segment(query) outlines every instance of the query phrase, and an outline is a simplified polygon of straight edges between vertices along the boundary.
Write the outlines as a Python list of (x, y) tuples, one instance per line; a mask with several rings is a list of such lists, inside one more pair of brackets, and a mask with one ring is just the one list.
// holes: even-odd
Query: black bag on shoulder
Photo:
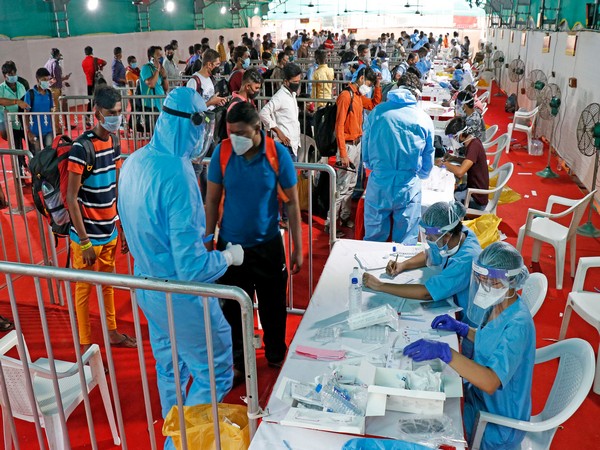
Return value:
[[(337, 103), (332, 103), (317, 110), (314, 115), (314, 120), (315, 134), (314, 138), (321, 156), (328, 157), (336, 155), (337, 151), (336, 125), (337, 109)], [(353, 108), (353, 104), (354, 94), (352, 90), (348, 89), (351, 98), (350, 105), (346, 118), (347, 118)]]

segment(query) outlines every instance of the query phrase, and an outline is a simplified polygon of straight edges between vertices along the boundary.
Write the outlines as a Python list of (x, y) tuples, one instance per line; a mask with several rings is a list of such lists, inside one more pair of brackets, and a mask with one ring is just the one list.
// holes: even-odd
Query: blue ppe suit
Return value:
[[(442, 267), (441, 273), (432, 276), (425, 282), (425, 286), (431, 296), (433, 301), (440, 301), (452, 297), (453, 301), (465, 311), (467, 311), (469, 300), (469, 291), (472, 272), (472, 262), (477, 259), (482, 250), (477, 237), (474, 232), (463, 225), (462, 232), (466, 234), (461, 245), (456, 253), (449, 257), (443, 257), (440, 255), (436, 245), (430, 246), (427, 250), (431, 265)], [(466, 321), (466, 317), (463, 317), (463, 321)], [(469, 325), (474, 325), (468, 321)]]
[(364, 208), (365, 240), (385, 242), (389, 237), (392, 217), (393, 221), (392, 240), (396, 242), (414, 246), (417, 242), (419, 221), (421, 216), (421, 180), (428, 177), (432, 169), (434, 157), (434, 128), (431, 118), (418, 107), (415, 97), (407, 89), (401, 88), (388, 92), (387, 102), (376, 106), (366, 119), (363, 129), (362, 159), (365, 167), (372, 170), (367, 187)]
[[(467, 435), (470, 440), (476, 418), (479, 410), (524, 421), (530, 420), (531, 412), (531, 392), (533, 371), (535, 360), (535, 352), (536, 334), (533, 320), (527, 306), (520, 298), (504, 310), (500, 315), (477, 330), (474, 345), (474, 362), (489, 368), (500, 378), (501, 385), (492, 396), (469, 383), (465, 384), (464, 423)], [(497, 449), (518, 449), (526, 432), (493, 424), (488, 424), (483, 437), (481, 450)]]
[[(222, 252), (208, 252), (203, 243), (205, 228), (205, 214), (201, 196), (190, 158), (204, 134), (204, 125), (195, 126), (189, 118), (176, 117), (163, 111), (158, 118), (152, 140), (145, 146), (128, 157), (120, 173), (118, 209), (130, 250), (135, 260), (134, 272), (136, 276), (210, 283), (222, 276), (228, 267)], [(179, 367), (185, 406), (211, 402), (204, 320), (203, 298), (179, 294), (172, 294)], [(164, 293), (152, 291), (137, 291), (138, 304), (147, 318), (151, 344), (156, 363), (157, 378), (163, 418), (176, 402), (176, 390), (167, 317), (166, 297)], [(232, 387), (233, 373), (231, 331), (216, 298), (209, 298), (214, 354), (214, 363), (218, 400), (222, 400)], [(169, 108), (186, 113), (206, 111), (206, 105), (201, 96), (191, 89), (181, 87), (171, 92), (163, 104)], [(193, 380), (190, 389), (186, 390), (190, 376)]]

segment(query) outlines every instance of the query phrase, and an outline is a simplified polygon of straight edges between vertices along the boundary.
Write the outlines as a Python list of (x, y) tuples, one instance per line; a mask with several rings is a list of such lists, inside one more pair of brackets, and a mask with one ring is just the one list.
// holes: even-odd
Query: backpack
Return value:
[(505, 103), (505, 112), (514, 113), (517, 109), (518, 107), (517, 98), (516, 94), (511, 94), (507, 99)]
[[(337, 151), (336, 127), (337, 103), (333, 103), (317, 110), (314, 115), (314, 121), (315, 133), (314, 138), (321, 156), (328, 157), (336, 155)], [(351, 99), (346, 118), (347, 118), (353, 108), (354, 91), (347, 89), (349, 91)]]
[[(67, 208), (66, 198), (68, 181), (68, 169), (67, 171), (69, 153), (74, 143), (68, 135), (58, 135), (51, 144), (40, 151), (29, 161), (29, 166), (32, 176), (32, 193), (34, 205), (41, 214), (46, 217), (50, 224), (55, 238), (68, 236), (71, 224), (70, 218)], [(95, 149), (90, 139), (83, 136), (77, 139), (83, 146), (86, 152), (86, 167), (82, 175), (82, 182), (91, 175), (96, 159)]]
[(94, 58), (94, 72), (95, 70), (94, 79), (94, 87), (97, 87), (101, 85), (106, 85), (107, 83), (105, 78), (101, 71), (98, 67), (98, 58)]
[(397, 83), (393, 82), (389, 83), (387, 83), (383, 85), (382, 90), (382, 102), (388, 101), (387, 100), (388, 93), (396, 87), (397, 87)]
[[(270, 97), (272, 97), (274, 93), (273, 90), (273, 83), (271, 82), (265, 82), (264, 85), (265, 92), (265, 96)], [(263, 80), (270, 80), (273, 75), (274, 69), (275, 68), (271, 68), (266, 71), (263, 76)]]

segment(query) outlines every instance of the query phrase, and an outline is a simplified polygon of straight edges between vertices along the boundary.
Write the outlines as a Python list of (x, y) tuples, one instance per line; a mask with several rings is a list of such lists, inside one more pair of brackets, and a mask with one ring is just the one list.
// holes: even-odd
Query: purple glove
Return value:
[(460, 336), (465, 338), (468, 334), (469, 330), (469, 326), (465, 323), (459, 321), (447, 314), (446, 314), (435, 317), (430, 326), (434, 329), (456, 332)]
[(420, 362), (438, 358), (448, 364), (452, 359), (452, 353), (449, 345), (442, 342), (421, 339), (404, 347), (403, 354), (410, 357), (415, 361)]

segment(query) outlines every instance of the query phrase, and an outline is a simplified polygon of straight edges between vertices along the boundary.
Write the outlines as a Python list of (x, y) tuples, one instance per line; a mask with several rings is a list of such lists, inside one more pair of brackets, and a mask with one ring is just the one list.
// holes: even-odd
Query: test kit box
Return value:
[[(441, 374), (442, 390), (438, 392), (405, 389), (402, 379), (408, 371), (399, 369), (377, 367), (367, 362), (363, 361), (360, 366), (341, 365), (337, 366), (338, 374), (345, 380), (353, 380), (357, 383), (367, 386), (367, 400), (364, 416), (353, 416), (303, 408), (290, 398), (291, 407), (280, 424), (291, 426), (313, 429), (362, 435), (365, 434), (365, 425), (366, 417), (386, 416), (386, 411), (395, 411), (403, 413), (434, 415), (442, 415), (446, 398), (462, 397), (462, 382), (460, 376)], [(277, 395), (284, 400), (283, 390)], [(282, 383), (282, 389), (284, 389), (286, 383)]]

